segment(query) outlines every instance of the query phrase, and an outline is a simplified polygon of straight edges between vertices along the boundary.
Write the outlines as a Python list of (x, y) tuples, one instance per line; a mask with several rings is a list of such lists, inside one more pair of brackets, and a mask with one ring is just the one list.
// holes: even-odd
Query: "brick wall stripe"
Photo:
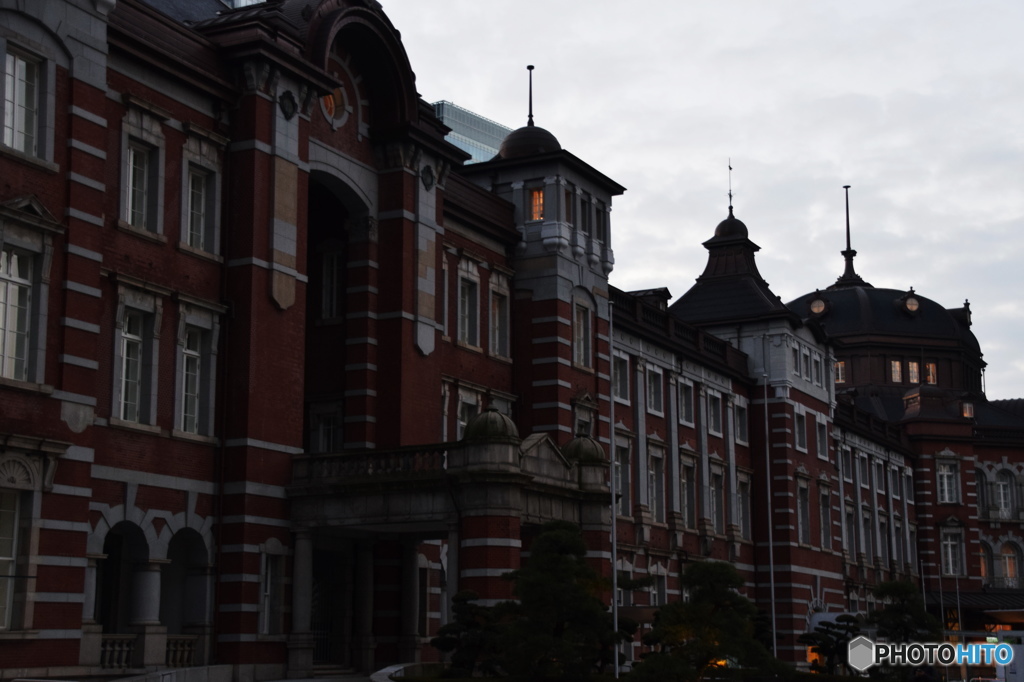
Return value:
[(214, 494), (216, 490), (216, 484), (212, 482), (134, 470), (130, 470), (101, 465), (93, 465), (91, 474), (95, 478), (105, 480), (143, 484), (151, 486), (210, 494)]
[(59, 484), (54, 484), (51, 489), (51, 493), (70, 496), (90, 498), (92, 495), (92, 488), (65, 485)]
[(55, 556), (43, 555), (38, 555), (35, 560), (35, 564), (41, 566), (68, 567), (78, 567), (85, 568), (89, 561), (84, 557)]
[(57, 592), (37, 592), (32, 595), (32, 599), (36, 602), (55, 603), (80, 603), (84, 602), (84, 595), (81, 593)]
[(69, 142), (69, 147), (78, 150), (95, 157), (104, 160), (107, 158), (107, 154), (105, 150), (89, 145), (77, 139), (71, 139)]
[(73, 639), (77, 640), (82, 638), (82, 630), (60, 630), (56, 629), (50, 630), (45, 629), (43, 630), (37, 630), (36, 639), (41, 639), (52, 640), (61, 639), (65, 640), (69, 639)]
[(67, 354), (62, 354), (58, 356), (58, 361), (64, 364), (80, 367), (93, 370), (99, 370), (99, 363), (96, 361)]
[(511, 568), (482, 568), (480, 569), (462, 569), (460, 572), (460, 576), (465, 578), (484, 577), (501, 577), (515, 569)]
[(83, 119), (105, 128), (107, 127), (107, 119), (73, 104), (70, 108), (70, 113)]
[(238, 267), (251, 266), (269, 270), (281, 272), (290, 276), (303, 283), (308, 283), (308, 277), (300, 273), (295, 269), (277, 263), (273, 263), (254, 257), (248, 257), (246, 258), (232, 259), (225, 264), (229, 267)]
[(293, 446), (289, 446), (251, 438), (238, 438), (234, 439), (229, 439), (224, 442), (227, 447), (252, 447), (279, 452), (287, 454), (302, 454), (305, 450)]
[(287, 499), (287, 489), (283, 486), (278, 486), (248, 481), (236, 481), (227, 483), (223, 487), (224, 494), (229, 495), (243, 494), (281, 499)]
[(472, 538), (459, 541), (462, 548), (469, 547), (478, 547), (482, 546), (489, 547), (511, 547), (522, 548), (522, 540), (509, 538)]
[(70, 402), (87, 405), (94, 407), (97, 405), (97, 401), (95, 397), (58, 390), (54, 390), (50, 397), (68, 402)]
[(245, 514), (243, 515), (233, 515), (223, 517), (223, 524), (240, 523), (290, 528), (291, 524), (290, 520), (258, 516), (254, 515)]
[(100, 289), (82, 284), (77, 282), (65, 280), (64, 285), (65, 289), (97, 298), (102, 298), (102, 292)]
[(99, 253), (74, 244), (67, 244), (66, 248), (66, 252), (97, 262), (102, 263), (103, 261), (103, 256)]
[(100, 227), (104, 227), (104, 222), (102, 218), (74, 208), (68, 207), (65, 212), (66, 216)]
[(71, 445), (62, 457), (63, 460), (76, 461), (91, 463), (94, 461), (94, 450), (83, 446)]
[(100, 325), (87, 322), (73, 318), (65, 317), (60, 318), (60, 323), (64, 326), (95, 334), (99, 334), (101, 330)]
[(69, 180), (101, 192), (106, 192), (106, 187), (104, 183), (97, 181), (75, 172), (68, 172), (68, 178)]

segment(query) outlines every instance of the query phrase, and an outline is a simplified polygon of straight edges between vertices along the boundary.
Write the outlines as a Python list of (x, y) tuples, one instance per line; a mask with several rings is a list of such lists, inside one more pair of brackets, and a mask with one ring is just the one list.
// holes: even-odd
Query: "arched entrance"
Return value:
[(210, 603), (210, 563), (207, 549), (200, 534), (190, 527), (177, 532), (170, 541), (167, 555), (168, 563), (162, 565), (160, 621), (167, 629), (167, 658), (169, 667), (184, 667), (202, 664), (205, 660), (211, 626)]

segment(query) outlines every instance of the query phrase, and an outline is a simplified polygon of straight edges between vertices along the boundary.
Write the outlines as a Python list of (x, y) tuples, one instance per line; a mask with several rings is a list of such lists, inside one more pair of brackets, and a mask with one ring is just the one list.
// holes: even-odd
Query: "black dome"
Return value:
[[(944, 339), (958, 341), (965, 347), (980, 355), (980, 344), (962, 316), (917, 293), (866, 286), (851, 286), (809, 293), (788, 303), (787, 307), (802, 318), (812, 317), (810, 306), (813, 300), (820, 298), (826, 302), (825, 311), (815, 317), (823, 327), (827, 335), (832, 338), (873, 334), (899, 337)], [(918, 308), (911, 312), (904, 303), (910, 297), (917, 300)]]
[(744, 223), (738, 219), (734, 217), (732, 206), (729, 206), (729, 216), (718, 225), (715, 230), (714, 237), (719, 238), (748, 238), (748, 230)]
[(545, 129), (532, 125), (527, 125), (508, 134), (502, 142), (496, 158), (505, 159), (519, 158), (560, 151), (562, 147), (554, 135)]

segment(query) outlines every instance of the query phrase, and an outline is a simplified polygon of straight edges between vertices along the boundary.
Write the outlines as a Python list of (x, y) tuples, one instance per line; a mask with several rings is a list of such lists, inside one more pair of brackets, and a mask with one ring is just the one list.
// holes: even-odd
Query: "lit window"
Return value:
[(629, 388), (629, 359), (627, 355), (616, 353), (613, 359), (613, 387), (614, 397), (619, 401), (628, 404), (630, 399)]
[(17, 571), (18, 507), (19, 492), (12, 490), (0, 490), (0, 631), (6, 630), (11, 627), (15, 588), (15, 578)]
[(479, 285), (475, 280), (465, 277), (460, 277), (459, 286), (459, 313), (458, 340), (463, 344), (474, 347), (479, 346), (478, 316), (479, 312)]
[(956, 468), (954, 464), (950, 463), (938, 463), (936, 472), (937, 476), (938, 498), (938, 503), (957, 503), (959, 498), (957, 493), (958, 489), (956, 478)]
[(794, 419), (795, 443), (796, 448), (800, 450), (806, 450), (807, 446), (807, 434), (806, 417), (804, 414), (796, 413)]
[(835, 364), (835, 384), (845, 384), (847, 380), (846, 375), (846, 361), (837, 361)]
[(40, 100), (41, 89), (40, 77), (41, 65), (37, 61), (15, 52), (7, 52), (5, 73), (4, 130), (3, 144), (20, 152), (33, 156), (39, 156)]
[(491, 295), (490, 320), (490, 350), (493, 355), (504, 357), (510, 357), (509, 342), (509, 298), (506, 292), (492, 290)]
[(1000, 555), (1000, 565), (999, 569), (1001, 579), (1002, 587), (1015, 589), (1019, 587), (1018, 560), (1018, 553), (1013, 545), (1008, 542), (1003, 544)]
[(920, 383), (920, 379), (919, 362), (915, 361), (908, 361), (907, 365), (908, 371), (908, 379), (909, 383), (914, 384)]
[(933, 385), (937, 384), (937, 366), (935, 362), (930, 362), (925, 364), (926, 378), (926, 383)]
[(574, 363), (579, 367), (592, 367), (591, 352), (591, 317), (589, 308), (583, 305), (576, 304), (574, 318), (574, 334), (573, 357)]
[(0, 252), (0, 376), (23, 381), (28, 380), (30, 337), (30, 307), (32, 283), (32, 260), (31, 254), (5, 246)]
[(715, 392), (708, 392), (708, 432), (717, 436), (721, 436), (723, 432), (723, 418), (722, 399), (720, 395)]
[(662, 372), (659, 368), (649, 367), (647, 374), (647, 405), (648, 411), (657, 414), (663, 414), (663, 376)]
[(694, 388), (693, 384), (682, 379), (678, 384), (679, 388), (679, 418), (680, 422), (690, 425), (694, 425)]
[(530, 220), (535, 221), (539, 221), (544, 219), (544, 188), (531, 188), (529, 191), (529, 208)]
[(892, 383), (902, 383), (902, 362), (898, 360), (890, 360), (890, 378)]
[(974, 418), (974, 407), (972, 402), (964, 401), (962, 404), (962, 416), (965, 418)]

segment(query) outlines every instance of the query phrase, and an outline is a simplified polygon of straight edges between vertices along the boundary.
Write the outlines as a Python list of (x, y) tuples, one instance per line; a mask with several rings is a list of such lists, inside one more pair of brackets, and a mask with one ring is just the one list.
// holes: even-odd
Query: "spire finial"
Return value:
[(532, 105), (532, 72), (534, 69), (534, 65), (526, 65), (529, 73), (529, 101), (528, 126), (534, 126), (533, 118)]
[(844, 185), (846, 210), (846, 249), (841, 252), (845, 260), (845, 267), (843, 275), (829, 288), (834, 288), (846, 286), (861, 286), (870, 287), (871, 285), (865, 282), (854, 270), (853, 259), (857, 253), (851, 246), (850, 212), (849, 205), (849, 193), (850, 185)]
[(729, 157), (727, 162), (728, 168), (728, 182), (729, 192), (728, 190), (729, 204), (728, 208), (729, 210), (729, 214), (732, 215), (733, 209), (732, 201), (733, 197), (731, 182), (731, 175), (733, 169), (731, 165), (731, 157)]

